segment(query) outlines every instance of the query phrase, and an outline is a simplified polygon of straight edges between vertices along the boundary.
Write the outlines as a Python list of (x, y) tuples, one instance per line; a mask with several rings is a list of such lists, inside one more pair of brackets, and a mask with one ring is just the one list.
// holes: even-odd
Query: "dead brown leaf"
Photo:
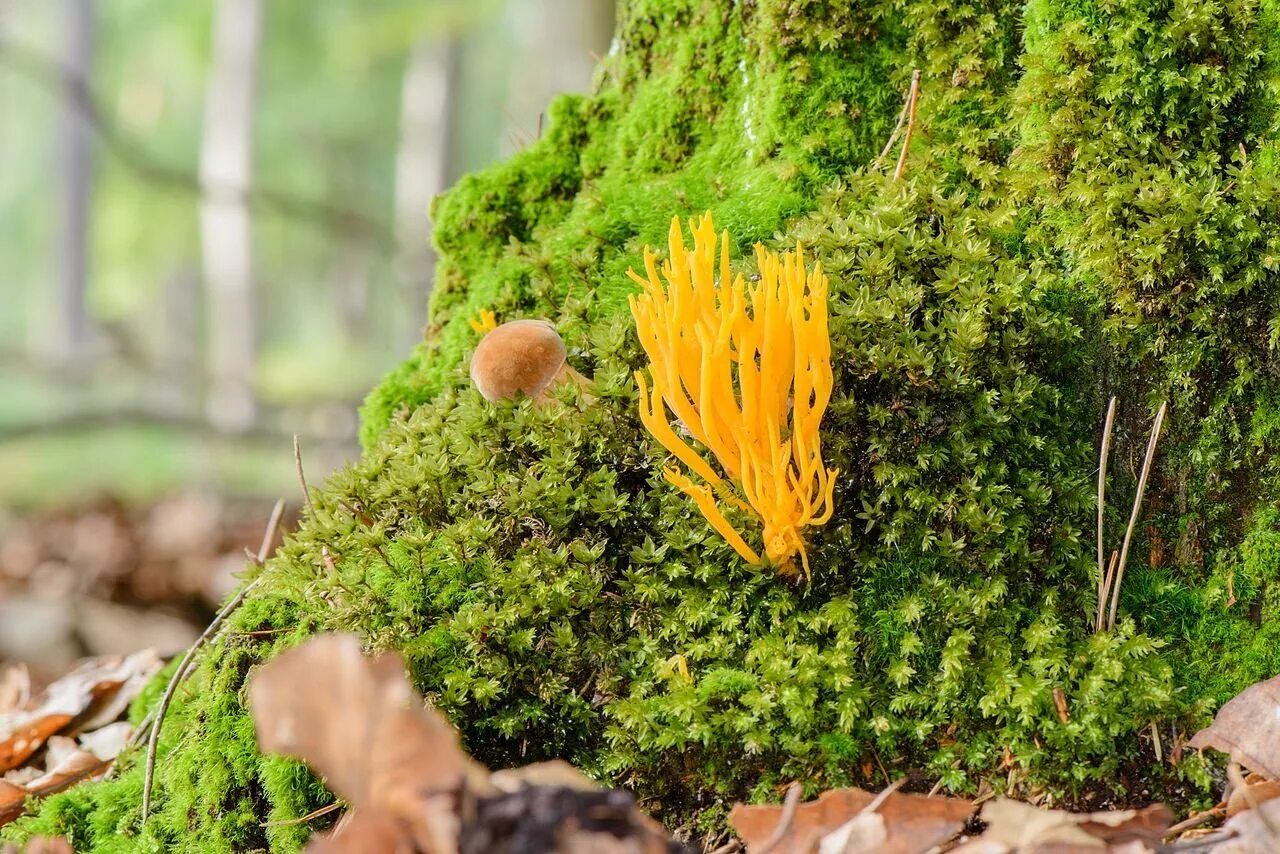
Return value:
[(125, 747), (133, 730), (132, 726), (126, 721), (120, 721), (91, 732), (81, 734), (78, 739), (81, 748), (102, 760), (107, 761), (114, 760)]
[(251, 677), (247, 693), (261, 748), (303, 759), (325, 777), (332, 790), (359, 811), (371, 813), (359, 826), (382, 827), (384, 818), (403, 822), (409, 842), (435, 854), (455, 850), (459, 824), (455, 802), (468, 780), (483, 781), (488, 775), (462, 752), (453, 728), (437, 713), (424, 707), (406, 680), (401, 657), (388, 652), (370, 660), (364, 657), (359, 639), (349, 635), (319, 636), (269, 662)]
[(417, 854), (417, 849), (412, 839), (405, 832), (403, 823), (397, 818), (374, 810), (364, 810), (349, 814), (332, 833), (315, 837), (306, 848), (307, 854), (365, 854), (369, 852), (384, 852), (388, 854)]
[(7, 665), (0, 674), (0, 714), (10, 713), (23, 707), (30, 700), (31, 684), (31, 677), (28, 669), (23, 663)]
[(105, 703), (112, 704), (124, 685), (132, 680), (138, 688), (158, 670), (159, 662), (153, 650), (147, 650), (128, 656), (111, 656), (84, 661), (72, 671), (52, 684), (38, 697), (28, 702), (24, 708), (0, 715), (0, 772), (8, 771), (22, 764), (52, 736), (93, 715)]
[[(886, 854), (905, 854), (925, 851), (948, 840), (959, 832), (973, 811), (973, 804), (967, 800), (892, 792), (874, 812), (884, 821), (884, 838), (878, 847), (864, 850)], [(855, 818), (876, 799), (876, 795), (856, 788), (825, 791), (816, 801), (800, 804), (785, 836), (774, 845), (771, 851), (801, 854), (817, 851), (821, 840), (841, 828)], [(750, 852), (757, 851), (771, 838), (782, 817), (783, 807), (774, 805), (737, 805), (731, 810), (729, 823)], [(858, 832), (874, 832), (869, 821)]]
[(105, 771), (109, 763), (82, 749), (75, 740), (61, 736), (53, 736), (47, 742), (46, 772), (26, 784), (26, 789), (33, 795), (43, 796), (61, 791), (76, 783)]
[(249, 703), (261, 748), (301, 758), (326, 777), (330, 788), (354, 807), (331, 832), (313, 838), (307, 850), (313, 854), (352, 854), (376, 851), (397, 854), (491, 854), (535, 850), (555, 854), (668, 854), (684, 850), (656, 822), (639, 812), (630, 793), (602, 789), (564, 762), (548, 762), (491, 776), (461, 751), (456, 734), (440, 714), (424, 707), (409, 685), (400, 658), (392, 653), (365, 659), (358, 639), (350, 635), (319, 636), (271, 661), (249, 677)]
[(1190, 746), (1199, 749), (1211, 748), (1226, 753), (1250, 770), (1272, 779), (1280, 779), (1280, 676), (1250, 686), (1220, 709), (1211, 725), (1195, 734), (1189, 742)]
[(0, 826), (21, 815), (24, 808), (25, 800), (30, 795), (24, 787), (0, 779)]
[(1211, 837), (1218, 840), (1210, 850), (1214, 854), (1273, 854), (1280, 849), (1280, 800), (1270, 800), (1253, 809), (1246, 810), (1228, 820), (1217, 837)]
[(1256, 805), (1280, 796), (1280, 781), (1270, 780), (1259, 774), (1252, 773), (1243, 779), (1243, 785), (1233, 787), (1227, 800), (1226, 811), (1226, 816), (1230, 818)]
[(584, 791), (599, 791), (601, 787), (570, 764), (561, 760), (544, 761), (513, 769), (506, 769), (493, 772), (490, 777), (491, 784), (501, 792), (512, 792), (524, 787), (535, 785), (542, 786), (556, 786)]
[(989, 826), (982, 836), (956, 849), (964, 854), (1011, 854), (1017, 852), (1040, 854), (1068, 854), (1072, 852), (1143, 852), (1155, 850), (1172, 823), (1172, 813), (1161, 804), (1142, 809), (1076, 814), (1061, 810), (1051, 810), (1001, 797), (983, 806), (981, 818)]

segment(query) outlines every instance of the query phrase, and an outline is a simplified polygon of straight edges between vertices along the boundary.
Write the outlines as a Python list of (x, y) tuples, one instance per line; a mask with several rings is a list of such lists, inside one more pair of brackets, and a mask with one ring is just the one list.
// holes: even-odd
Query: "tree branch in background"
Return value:
[[(97, 411), (89, 410), (70, 413), (27, 423), (0, 424), (0, 443), (57, 433), (71, 433), (108, 428), (141, 427), (161, 427), (200, 436), (228, 438), (228, 434), (206, 419), (166, 411), (134, 408)], [(351, 443), (355, 436), (354, 430), (324, 432), (314, 431), (310, 432), (266, 426), (261, 420), (252, 427), (232, 435), (235, 439), (256, 440), (286, 440), (299, 435), (311, 441)]]
[(39, 50), (0, 36), (0, 67), (6, 67), (51, 91), (65, 94), (82, 113), (106, 149), (128, 169), (147, 183), (203, 197), (236, 200), (256, 210), (307, 223), (324, 230), (345, 234), (363, 234), (385, 248), (394, 248), (397, 240), (389, 224), (372, 214), (267, 188), (242, 189), (203, 182), (195, 172), (163, 163), (122, 133), (92, 92), (85, 77), (63, 63)]

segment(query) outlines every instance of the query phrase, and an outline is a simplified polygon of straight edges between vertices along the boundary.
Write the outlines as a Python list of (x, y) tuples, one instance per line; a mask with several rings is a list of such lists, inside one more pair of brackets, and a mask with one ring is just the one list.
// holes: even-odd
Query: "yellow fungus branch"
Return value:
[(496, 316), (493, 311), (486, 309), (481, 309), (477, 318), (468, 320), (468, 323), (474, 332), (482, 336), (497, 328)]
[[(693, 247), (686, 250), (680, 220), (674, 217), (669, 233), (669, 256), (659, 267), (654, 253), (647, 246), (644, 253), (645, 276), (627, 271), (642, 290), (629, 301), (641, 343), (649, 359), (650, 383), (638, 372), (641, 420), (657, 440), (706, 485), (699, 485), (675, 468), (663, 469), (667, 479), (693, 499), (707, 520), (744, 559), (757, 564), (761, 559), (720, 512), (716, 496), (758, 516), (763, 524), (763, 551), (772, 564), (789, 571), (797, 553), (807, 576), (809, 568), (802, 530), (830, 520), (836, 471), (822, 465), (819, 427), (831, 396), (833, 379), (827, 318), (827, 281), (818, 263), (807, 273), (802, 248), (778, 256), (759, 245), (754, 248), (759, 275), (754, 282), (731, 274), (727, 231), (717, 237), (710, 213), (690, 223)], [(671, 418), (718, 462), (720, 472), (672, 427)], [(744, 496), (739, 500), (727, 480)]]

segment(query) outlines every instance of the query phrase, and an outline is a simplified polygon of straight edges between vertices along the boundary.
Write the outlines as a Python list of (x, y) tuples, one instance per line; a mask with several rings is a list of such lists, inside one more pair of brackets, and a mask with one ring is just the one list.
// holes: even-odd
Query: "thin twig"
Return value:
[[(178, 687), (192, 669), (198, 652), (217, 631), (224, 621), (244, 600), (260, 581), (260, 577), (243, 586), (238, 594), (219, 610), (213, 620), (185, 653), (169, 682), (159, 704), (155, 709), (148, 740), (142, 797), (142, 821), (145, 825), (149, 816), (151, 793), (154, 780), (155, 763), (159, 737), (165, 715)], [(283, 516), (285, 502), (281, 499), (275, 504), (258, 555), (258, 564), (264, 562), (275, 539), (276, 531)]]
[(899, 136), (905, 122), (909, 108), (911, 98), (909, 90), (903, 100), (903, 104), (898, 117), (895, 127), (891, 133), (884, 147), (871, 166), (871, 171), (876, 171), (892, 149)]
[(909, 102), (908, 118), (902, 147), (893, 177), (894, 181), (900, 180), (905, 171), (906, 161), (912, 137), (916, 114), (919, 89), (920, 72), (917, 68), (912, 73)]
[(802, 796), (803, 788), (799, 782), (795, 782), (788, 788), (779, 822), (770, 836), (759, 848), (757, 854), (768, 854), (784, 840), (793, 822)]
[(1234, 830), (1221, 831), (1221, 832), (1190, 840), (1183, 840), (1175, 843), (1165, 850), (1172, 852), (1178, 852), (1178, 854), (1203, 849), (1211, 849), (1221, 844), (1237, 838), (1239, 834)]
[(1115, 572), (1118, 561), (1119, 554), (1118, 550), (1113, 550), (1107, 569), (1098, 604), (1098, 610), (1096, 622), (1098, 627), (1097, 631), (1101, 632), (1105, 624), (1107, 605), (1115, 578)]
[(728, 842), (712, 850), (709, 854), (734, 854), (742, 850), (742, 844), (736, 839), (730, 839)]
[(859, 815), (875, 812), (888, 798), (905, 784), (908, 779), (907, 775), (904, 775), (881, 791), (873, 800), (860, 810)]
[(310, 513), (314, 516), (314, 507), (305, 476), (300, 446), (297, 434), (293, 435), (293, 450), (296, 470), (307, 507)]
[(1106, 597), (1103, 585), (1106, 572), (1104, 564), (1104, 533), (1105, 487), (1107, 465), (1117, 401), (1116, 397), (1112, 395), (1106, 414), (1103, 430), (1100, 454), (1100, 461), (1097, 488), (1097, 551), (1098, 573), (1098, 604), (1095, 631), (1102, 632)]
[(1166, 400), (1158, 411), (1149, 440), (1143, 465), (1139, 478), (1135, 500), (1122, 546), (1113, 589), (1109, 617), (1109, 629), (1114, 629), (1119, 601), (1119, 596), (1130, 544), (1141, 510), (1141, 506), (1167, 408)]
[(1156, 721), (1152, 720), (1150, 724), (1150, 729), (1156, 757), (1158, 763), (1163, 764), (1163, 755), (1162, 744)]
[(1195, 814), (1180, 822), (1169, 827), (1163, 838), (1168, 839), (1188, 830), (1199, 826), (1225, 813), (1225, 808), (1221, 809), (1215, 807)]
[(265, 828), (282, 827), (295, 825), (305, 823), (328, 814), (346, 805), (345, 801), (339, 800), (324, 807), (319, 808), (303, 816), (286, 820), (262, 822), (259, 826)]

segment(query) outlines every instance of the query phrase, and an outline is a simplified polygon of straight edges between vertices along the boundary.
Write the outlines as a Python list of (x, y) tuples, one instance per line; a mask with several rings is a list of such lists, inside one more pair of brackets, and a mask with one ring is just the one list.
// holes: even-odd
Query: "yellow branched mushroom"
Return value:
[[(704, 483), (700, 484), (677, 467), (664, 468), (666, 479), (693, 499), (707, 520), (746, 561), (759, 564), (761, 558), (724, 516), (716, 499), (726, 500), (758, 516), (763, 524), (763, 551), (769, 562), (786, 572), (794, 571), (793, 558), (799, 555), (806, 577), (810, 571), (802, 530), (830, 520), (836, 471), (823, 466), (819, 427), (831, 395), (833, 379), (827, 318), (827, 281), (818, 263), (807, 273), (801, 248), (781, 256), (755, 245), (759, 279), (748, 283), (742, 275), (731, 276), (728, 232), (721, 234), (719, 250), (710, 213), (690, 223), (694, 247), (686, 249), (679, 218), (673, 219), (669, 235), (670, 256), (658, 270), (655, 254), (645, 247), (646, 277), (627, 271), (643, 290), (630, 301), (640, 340), (649, 358), (652, 385), (637, 371), (641, 420), (654, 437)], [(715, 458), (719, 471), (675, 431), (670, 415)]]

